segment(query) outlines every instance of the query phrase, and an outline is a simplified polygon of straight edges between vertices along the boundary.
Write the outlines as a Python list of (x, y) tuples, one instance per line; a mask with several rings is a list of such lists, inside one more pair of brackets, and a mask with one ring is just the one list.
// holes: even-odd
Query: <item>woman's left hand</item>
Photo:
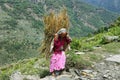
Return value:
[(70, 40), (71, 42), (72, 40), (72, 38), (67, 34), (66, 38)]

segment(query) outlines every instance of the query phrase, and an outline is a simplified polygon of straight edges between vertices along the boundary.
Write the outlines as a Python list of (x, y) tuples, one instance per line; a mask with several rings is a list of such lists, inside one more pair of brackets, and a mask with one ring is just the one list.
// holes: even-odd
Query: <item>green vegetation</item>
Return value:
[[(118, 18), (110, 27), (109, 29), (104, 30), (100, 30), (101, 32), (96, 34), (92, 36), (93, 35), (86, 37), (84, 37), (80, 39), (73, 39), (72, 44), (71, 42), (71, 46), (72, 50), (68, 52), (67, 67), (72, 67), (81, 69), (82, 68), (86, 68), (90, 67), (95, 63), (101, 60), (102, 58), (103, 60), (103, 55), (105, 54), (109, 54), (110, 56), (111, 52), (113, 54), (119, 54), (120, 52), (120, 42), (119, 44), (120, 38), (120, 18)], [(104, 42), (105, 40), (104, 41), (104, 36), (119, 36), (119, 39), (118, 40), (114, 42), (115, 41), (108, 43)], [(79, 51), (83, 51), (85, 54), (78, 55), (78, 53), (76, 56), (75, 52), (76, 54), (76, 50)], [(97, 48), (97, 46), (101, 46), (103, 48), (99, 48), (96, 50), (94, 49), (95, 45)]]
[[(103, 1), (99, 0), (83, 0), (81, 1), (89, 3), (95, 6), (101, 7), (113, 12), (120, 13), (120, 6), (117, 4), (120, 4), (120, 1), (118, 0), (114, 0), (116, 1), (112, 0), (113, 1), (106, 0)], [(118, 3), (115, 3), (116, 2)], [(101, 6), (101, 4), (102, 4), (102, 5)]]
[[(11, 2), (11, 0), (1, 0), (0, 7), (0, 46), (1, 44), (0, 48), (0, 80), (9, 80), (9, 76), (16, 71), (20, 71), (22, 74), (35, 75), (33, 74), (38, 75), (41, 77), (48, 75), (49, 71), (49, 59), (47, 60), (41, 56), (36, 58), (36, 56), (39, 56), (39, 52), (37, 50), (39, 46), (40, 48), (40, 43), (44, 36), (43, 35), (43, 26), (42, 17), (46, 14), (48, 14), (48, 12), (51, 8), (55, 10), (57, 12), (60, 8), (60, 6), (65, 5), (68, 11), (68, 12), (70, 19), (70, 34), (72, 37), (82, 37), (79, 39), (78, 38), (74, 38), (71, 44), (72, 51), (67, 52), (68, 57), (67, 58), (67, 68), (71, 68), (72, 67), (81, 69), (91, 67), (94, 63), (99, 61), (102, 59), (102, 55), (97, 53), (94, 53), (94, 51), (93, 47), (98, 46), (102, 46), (105, 50), (103, 51), (110, 53), (118, 54), (120, 52), (119, 50), (120, 46), (119, 42), (114, 42), (107, 44), (105, 43), (104, 36), (119, 36), (119, 41), (120, 39), (120, 18), (117, 19), (111, 26), (106, 28), (106, 24), (110, 23), (119, 15), (112, 13), (111, 13), (103, 9), (99, 11), (94, 7), (83, 3), (78, 0), (48, 0), (44, 2), (40, 2), (35, 4), (31, 2), (24, 0), (15, 0), (18, 2)], [(85, 52), (85, 54), (83, 55), (79, 55), (75, 54), (76, 50)], [(87, 37), (83, 37), (80, 36), (84, 36), (89, 35), (88, 34), (90, 35)], [(95, 36), (93, 33), (96, 32)], [(97, 31), (95, 30), (100, 29)]]
[[(94, 7), (79, 1), (79, 0), (55, 0), (50, 0), (34, 3), (34, 0), (33, 1), (23, 0), (0, 0), (1, 4), (0, 2), (0, 35), (1, 33), (0, 39), (1, 37), (0, 43), (1, 47), (0, 45), (0, 66), (14, 62), (17, 62), (18, 60), (27, 59), (25, 58), (35, 57), (39, 55), (39, 53), (37, 50), (41, 44), (40, 43), (44, 36), (43, 33), (43, 24), (42, 19), (44, 15), (48, 14), (51, 9), (55, 10), (55, 12), (59, 12), (57, 11), (64, 5), (66, 6), (70, 20), (70, 35), (73, 37), (78, 37), (85, 36), (89, 34), (91, 34), (98, 29), (104, 26), (105, 26), (106, 23), (109, 23), (115, 19), (118, 15), (116, 14), (114, 14), (105, 10), (102, 10), (102, 12), (100, 12)], [(107, 19), (106, 17), (107, 15)]]
[[(86, 37), (79, 39), (73, 39), (73, 41), (71, 45), (72, 49), (66, 53), (67, 57), (66, 67), (67, 69), (72, 68), (82, 69), (87, 68), (93, 68), (93, 65), (97, 62), (101, 61), (104, 57), (103, 58), (104, 54), (109, 54), (110, 56), (110, 53), (117, 54), (119, 53), (120, 43), (118, 42), (113, 42), (105, 44), (104, 43), (104, 38), (102, 38), (106, 35), (113, 36), (120, 36), (120, 18), (118, 18), (110, 27), (110, 28), (106, 30), (102, 30), (101, 33), (98, 33), (93, 36)], [(49, 74), (49, 61), (51, 60), (43, 58), (42, 54), (40, 57), (39, 57), (28, 59), (21, 60), (16, 63), (11, 64), (1, 67), (0, 68), (1, 75), (0, 76), (0, 80), (9, 80), (9, 76), (14, 73), (14, 72), (19, 71), (24, 75), (40, 75), (38, 76), (43, 77)], [(79, 51), (84, 51), (85, 54), (75, 54), (77, 49), (78, 52)], [(98, 49), (94, 50), (93, 47), (96, 46), (101, 46), (102, 48), (103, 49)], [(19, 50), (19, 47), (15, 47), (18, 48)]]
[(92, 65), (96, 62), (100, 61), (102, 58), (103, 57), (99, 54), (91, 53), (86, 53), (82, 55), (77, 54), (79, 55), (75, 54), (77, 52), (73, 51), (70, 51), (66, 54), (68, 55), (67, 62), (65, 63), (67, 63), (66, 67), (69, 68), (83, 69), (92, 67)]
[[(6, 64), (12, 63), (13, 62), (17, 62), (18, 60), (27, 59), (25, 58), (35, 57), (39, 55), (39, 51), (38, 53), (37, 49), (40, 45), (40, 42), (43, 37), (43, 31), (42, 26), (43, 24), (40, 19), (39, 16), (43, 15), (43, 13), (36, 13), (38, 12), (37, 7), (35, 4), (31, 4), (31, 3), (25, 0), (17, 0), (17, 2), (12, 0), (1, 0), (0, 7), (0, 32), (1, 36), (0, 45), (3, 45), (1, 46), (0, 47), (0, 66)], [(44, 11), (43, 9), (42, 11)]]
[[(37, 58), (34, 58), (22, 60), (17, 62), (18, 63), (12, 63), (14, 64), (7, 65), (1, 68), (0, 69), (1, 73), (0, 76), (0, 80), (9, 80), (9, 76), (13, 73), (17, 71), (19, 71), (24, 75), (28, 75), (26, 74), (31, 75), (40, 75), (38, 76), (43, 77), (49, 74), (49, 67), (48, 69), (49, 64), (49, 60), (45, 60), (47, 59), (41, 57)], [(39, 59), (40, 58), (42, 59)]]
[(120, 47), (120, 43), (116, 42), (112, 42), (114, 43), (107, 44), (102, 47), (104, 47), (106, 52), (109, 52), (111, 54), (120, 54), (120, 49), (119, 51)]
[(93, 36), (81, 38), (82, 39), (73, 39), (73, 41), (71, 45), (72, 49), (80, 50), (83, 51), (88, 50), (86, 51), (91, 50), (93, 50), (93, 47), (96, 46), (100, 46), (104, 44), (105, 43), (106, 43), (104, 39), (104, 36), (119, 36), (120, 38), (120, 22), (119, 18), (114, 22), (115, 23), (111, 25), (109, 29), (101, 31), (101, 33), (99, 33)]
[[(43, 56), (35, 58), (21, 60), (16, 63), (14, 63), (4, 66), (0, 67), (1, 74), (0, 75), (0, 80), (9, 80), (9, 79), (11, 75), (12, 74), (17, 71), (21, 72), (23, 76), (24, 75), (39, 75), (41, 78), (47, 76), (45, 75), (49, 75), (49, 61), (51, 60), (43, 58)], [(71, 51), (67, 52), (67, 55), (70, 55), (67, 57), (66, 68), (70, 69), (68, 68), (74, 68), (72, 67), (80, 69), (91, 67), (94, 63), (95, 62), (97, 62), (101, 60), (102, 58), (100, 54), (94, 54), (94, 53), (82, 55), (76, 55), (74, 51)]]

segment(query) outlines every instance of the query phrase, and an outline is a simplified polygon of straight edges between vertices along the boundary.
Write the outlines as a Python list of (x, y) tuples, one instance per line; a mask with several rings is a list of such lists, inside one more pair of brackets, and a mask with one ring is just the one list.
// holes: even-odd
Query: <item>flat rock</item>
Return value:
[(106, 61), (110, 61), (120, 63), (120, 55), (114, 55), (114, 56), (107, 58)]
[(17, 71), (15, 72), (10, 76), (10, 80), (23, 80), (24, 77), (23, 76), (21, 73), (22, 72)]
[(39, 80), (56, 80), (56, 78), (52, 76), (48, 76), (46, 77)]
[(94, 72), (91, 70), (82, 70), (82, 72), (90, 73)]
[(40, 80), (40, 77), (37, 75), (24, 75), (24, 79), (31, 80)]
[(72, 75), (61, 75), (56, 77), (50, 76), (48, 76), (44, 78), (43, 78), (39, 80), (73, 80)]
[(86, 54), (83, 52), (77, 52), (75, 54), (79, 55), (82, 54)]
[(71, 78), (66, 76), (62, 76), (57, 79), (58, 80), (74, 80)]
[(63, 74), (65, 75), (61, 75), (57, 77), (57, 80), (73, 80), (72, 77), (72, 75), (71, 75)]
[(103, 48), (99, 46), (95, 46), (95, 47), (92, 48), (94, 49), (99, 49)]

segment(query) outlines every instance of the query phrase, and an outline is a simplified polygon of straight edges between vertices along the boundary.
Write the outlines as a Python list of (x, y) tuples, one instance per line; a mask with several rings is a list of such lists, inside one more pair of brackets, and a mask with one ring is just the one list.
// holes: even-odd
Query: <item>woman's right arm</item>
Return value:
[(60, 46), (60, 41), (59, 43), (58, 36), (60, 35), (56, 34), (55, 33), (54, 40), (54, 46), (56, 47)]

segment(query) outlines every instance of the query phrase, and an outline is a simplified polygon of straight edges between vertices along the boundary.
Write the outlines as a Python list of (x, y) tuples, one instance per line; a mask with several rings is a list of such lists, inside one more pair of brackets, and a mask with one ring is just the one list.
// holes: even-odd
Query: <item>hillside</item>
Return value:
[(91, 4), (99, 7), (102, 7), (109, 10), (113, 12), (120, 13), (120, 7), (119, 3), (120, 5), (120, 0), (103, 0), (105, 1), (101, 0), (83, 0), (83, 1)]
[[(73, 75), (72, 76), (71, 79), (67, 79), (69, 80), (74, 79), (76, 78), (75, 76), (77, 76), (77, 78), (78, 79), (82, 78), (82, 80), (86, 80), (88, 79), (95, 80), (93, 79), (99, 80), (103, 80), (107, 78), (107, 79), (111, 80), (115, 79), (119, 79), (119, 75), (120, 73), (119, 71), (120, 67), (118, 62), (105, 61), (105, 59), (111, 56), (113, 56), (117, 54), (120, 56), (120, 49), (119, 51), (120, 45), (120, 18), (118, 18), (110, 27), (109, 29), (105, 30), (101, 30), (101, 32), (96, 34), (92, 36), (84, 37), (80, 39), (73, 39), (73, 41), (71, 45), (72, 49), (71, 51), (67, 52), (67, 63), (66, 68), (69, 70), (66, 74), (65, 72), (65, 76), (69, 74)], [(9, 80), (10, 77), (11, 79), (12, 80), (18, 79), (25, 80), (45, 80), (49, 78), (51, 79), (49, 75), (49, 59), (45, 59), (41, 54), (41, 56), (29, 59), (21, 60), (16, 63), (11, 64), (1, 67), (0, 68), (0, 72), (1, 72), (0, 76), (0, 80)], [(106, 36), (119, 36), (116, 38), (109, 38), (113, 40), (111, 40), (107, 42), (105, 38), (104, 37)], [(63, 79), (59, 79), (57, 80), (61, 80)], [(45, 79), (43, 78), (44, 76), (45, 78)], [(81, 54), (78, 54), (79, 53)], [(46, 76), (48, 77), (45, 77)], [(64, 79), (64, 76), (63, 77)], [(42, 78), (44, 79), (41, 79)]]
[(93, 32), (102, 27), (104, 27), (108, 25), (114, 20), (115, 20), (118, 15), (107, 11), (102, 9), (99, 9), (84, 3), (79, 1), (79, 0), (55, 0), (0, 0), (0, 46), (0, 65), (2, 65), (13, 62), (17, 62), (19, 60), (27, 58), (34, 57), (39, 55), (39, 53), (37, 50), (40, 45), (40, 42), (43, 38), (44, 37), (43, 32), (43, 24), (42, 19), (44, 15), (48, 14), (51, 9), (55, 10), (57, 13), (60, 8), (61, 10), (61, 6), (65, 5), (68, 11), (68, 14), (70, 18), (70, 24), (71, 22), (70, 29), (70, 35), (73, 37), (78, 37), (85, 36)]
[(116, 21), (110, 25), (109, 28), (105, 29), (107, 28), (104, 28), (100, 30), (99, 31), (99, 32), (93, 35), (90, 35), (86, 37), (84, 37), (80, 39), (73, 39), (73, 43), (71, 45), (73, 50), (74, 49), (82, 51), (87, 51), (85, 50), (89, 51), (90, 49), (90, 52), (93, 48), (93, 46), (97, 46), (95, 47), (99, 46), (98, 47), (112, 42), (116, 41), (116, 38), (119, 43), (120, 39), (120, 18), (116, 19), (118, 20), (114, 20)]
[[(117, 18), (118, 15), (119, 17), (119, 15), (112, 13), (103, 9), (96, 8), (90, 5), (84, 3), (78, 0), (68, 0), (70, 1), (66, 0), (61, 0), (63, 1), (59, 0), (55, 1), (56, 0), (47, 0), (47, 1), (45, 0), (44, 5), (46, 6), (43, 6), (47, 9), (44, 11), (50, 11), (51, 9), (56, 11), (57, 13), (58, 11), (63, 5), (67, 7), (68, 13), (70, 17), (70, 24), (71, 22), (70, 28), (71, 26), (70, 32), (71, 36), (79, 37), (88, 35), (88, 34), (92, 33), (98, 29), (100, 29), (102, 27), (108, 26), (110, 22), (111, 22)], [(42, 5), (42, 4), (38, 2), (38, 5)], [(35, 0), (31, 0), (33, 1)]]

